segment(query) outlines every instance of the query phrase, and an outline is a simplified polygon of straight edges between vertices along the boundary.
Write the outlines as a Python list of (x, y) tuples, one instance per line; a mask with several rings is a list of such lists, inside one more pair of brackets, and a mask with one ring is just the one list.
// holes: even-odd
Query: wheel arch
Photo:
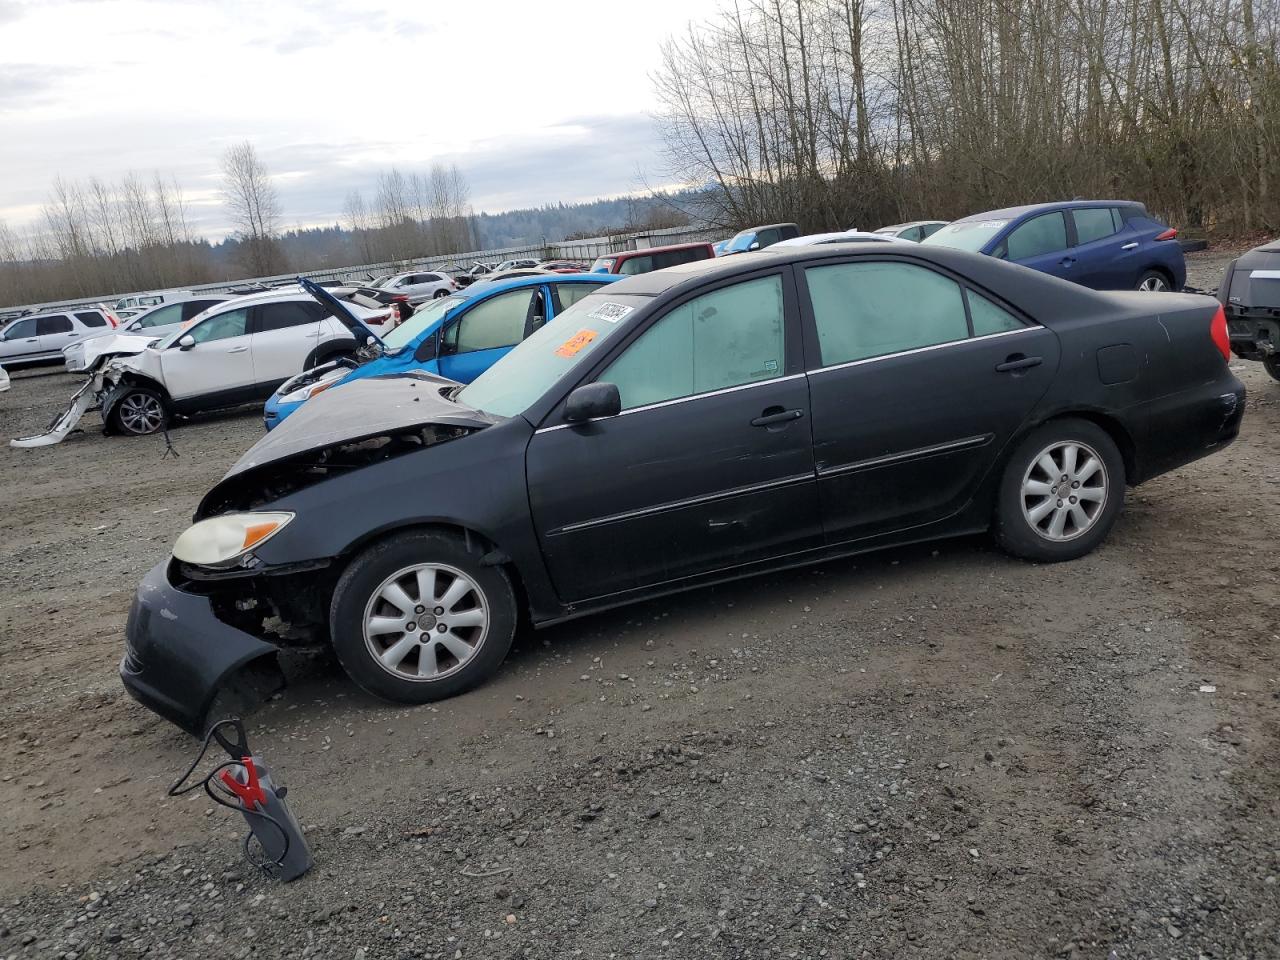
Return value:
[(1178, 292), (1177, 284), (1173, 273), (1167, 265), (1159, 262), (1153, 262), (1143, 269), (1139, 275), (1140, 280), (1145, 274), (1153, 272), (1158, 273), (1164, 277), (1169, 286), (1171, 292)]
[(1102, 429), (1112, 439), (1120, 453), (1125, 469), (1125, 480), (1128, 485), (1134, 485), (1139, 479), (1136, 445), (1130, 432), (1118, 419), (1104, 412), (1092, 409), (1066, 409), (1027, 425), (1014, 436), (1006, 447), (1000, 463), (1000, 474), (1004, 470), (1013, 453), (1021, 443), (1032, 431), (1057, 421), (1073, 419), (1088, 421)]
[(377, 544), (406, 533), (425, 532), (443, 532), (463, 537), (469, 545), (474, 543), (483, 554), (481, 565), (502, 567), (510, 580), (515, 594), (516, 605), (524, 624), (532, 623), (532, 613), (529, 595), (524, 576), (514, 558), (489, 535), (473, 527), (454, 520), (436, 519), (419, 519), (367, 532), (347, 546), (341, 553), (335, 571), (337, 577), (358, 556)]

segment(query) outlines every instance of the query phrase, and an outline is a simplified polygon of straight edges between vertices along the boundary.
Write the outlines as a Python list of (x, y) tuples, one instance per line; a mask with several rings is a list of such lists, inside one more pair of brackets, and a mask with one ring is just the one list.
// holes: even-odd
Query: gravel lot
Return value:
[[(293, 665), (291, 687), (251, 719), (251, 740), (285, 782), (318, 861), (311, 876), (286, 887), (261, 877), (239, 857), (240, 821), (202, 796), (170, 801), (164, 789), (191, 758), (194, 742), (130, 701), (115, 678), (124, 620), (137, 579), (166, 552), (202, 494), (262, 429), (253, 412), (202, 420), (173, 431), (178, 458), (161, 458), (164, 442), (100, 436), (94, 415), (63, 445), (33, 452), (0, 448), (0, 752), (0, 957), (330, 957), (337, 958), (876, 957), (1280, 957), (1280, 387), (1255, 364), (1233, 363), (1250, 392), (1241, 440), (1226, 452), (1138, 488), (1105, 548), (1079, 562), (1041, 567), (1005, 558), (982, 537), (950, 541), (741, 582), (603, 615), (523, 637), (499, 677), (476, 692), (429, 708), (405, 709), (365, 698), (327, 661)], [(39, 430), (75, 388), (73, 378), (51, 368), (18, 374), (0, 401), (0, 439)], [(1223, 255), (1195, 255), (1191, 283), (1216, 286)]]

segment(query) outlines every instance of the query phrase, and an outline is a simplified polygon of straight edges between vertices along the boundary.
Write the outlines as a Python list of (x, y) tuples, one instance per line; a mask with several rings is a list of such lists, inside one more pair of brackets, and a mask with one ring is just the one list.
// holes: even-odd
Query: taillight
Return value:
[(1223, 307), (1219, 306), (1211, 322), (1211, 338), (1223, 356), (1224, 361), (1230, 362), (1231, 352), (1226, 315)]
[(1168, 228), (1156, 236), (1154, 239), (1158, 241), (1169, 240), (1175, 239), (1178, 234), (1177, 228)]

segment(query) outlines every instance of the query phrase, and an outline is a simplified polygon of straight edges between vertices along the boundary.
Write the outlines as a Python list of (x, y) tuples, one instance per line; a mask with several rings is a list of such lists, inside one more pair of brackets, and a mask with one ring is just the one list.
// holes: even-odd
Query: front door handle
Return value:
[(1065, 268), (1065, 267), (1069, 267), (1075, 262), (1075, 258), (1070, 256), (1064, 258), (1060, 261), (1060, 265)]
[(242, 345), (231, 348), (226, 352), (229, 354), (233, 354), (245, 352), (249, 349), (247, 346)]
[(1135, 249), (1140, 245), (1137, 241), (1124, 244), (1120, 249), (1126, 251), (1130, 250)]
[(804, 417), (804, 411), (799, 409), (786, 410), (780, 407), (769, 407), (761, 415), (750, 421), (752, 426), (765, 427), (786, 423)]
[(995, 372), (1010, 372), (1024, 370), (1043, 364), (1043, 357), (1027, 357), (1019, 355), (1012, 355), (1003, 362), (996, 365)]

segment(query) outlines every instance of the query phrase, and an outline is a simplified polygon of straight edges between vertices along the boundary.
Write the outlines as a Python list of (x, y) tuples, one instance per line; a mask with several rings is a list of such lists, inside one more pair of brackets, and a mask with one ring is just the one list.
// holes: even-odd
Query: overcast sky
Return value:
[(662, 38), (713, 12), (718, 0), (650, 0), (613, 4), (599, 0), (433, 0), (0, 0), (0, 218), (17, 227), (35, 220), (53, 177), (117, 179), (128, 171), (175, 174), (187, 194), (196, 231), (217, 237), (228, 229), (218, 198), (218, 158), (229, 143), (251, 140), (278, 183), (287, 226), (334, 222), (349, 189), (360, 188), (371, 199), (376, 172), (394, 165), (409, 173), (438, 159), (457, 163), (469, 179), (475, 209), (489, 211), (624, 193), (640, 188), (639, 174), (655, 186), (669, 182), (649, 113), (655, 108), (651, 81)]

